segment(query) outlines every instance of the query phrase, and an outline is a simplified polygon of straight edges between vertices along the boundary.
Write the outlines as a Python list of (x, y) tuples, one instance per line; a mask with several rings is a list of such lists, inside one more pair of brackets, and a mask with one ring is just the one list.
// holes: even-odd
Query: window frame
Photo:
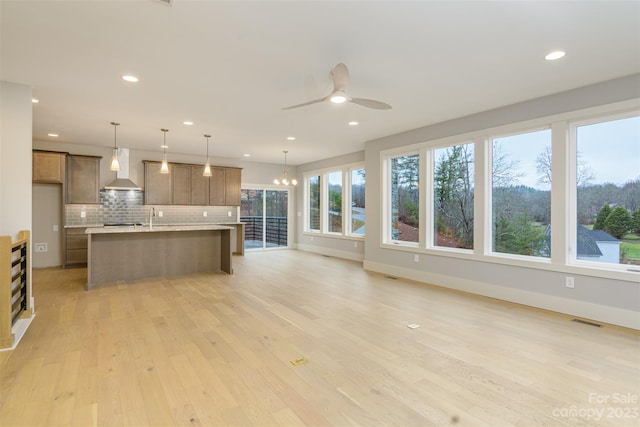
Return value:
[[(304, 225), (303, 234), (335, 238), (343, 238), (353, 240), (364, 240), (366, 234), (354, 234), (350, 232), (351, 218), (351, 209), (346, 209), (346, 203), (351, 203), (351, 171), (361, 169), (366, 170), (364, 162), (357, 162), (344, 165), (308, 171), (303, 174), (305, 183), (304, 196)], [(340, 232), (335, 232), (329, 231), (329, 215), (328, 210), (329, 202), (329, 174), (335, 172), (341, 172), (342, 178), (342, 226)], [(316, 176), (320, 176), (320, 230), (309, 229), (310, 216), (309, 207), (309, 178)]]
[[(598, 122), (640, 115), (640, 97), (630, 100), (549, 115), (523, 121), (510, 123), (441, 138), (429, 139), (389, 149), (378, 151), (380, 176), (379, 243), (380, 248), (404, 252), (439, 256), (573, 274), (629, 281), (639, 280), (640, 267), (628, 264), (616, 265), (579, 260), (572, 262), (570, 251), (575, 239), (570, 230), (575, 227), (575, 165), (575, 142), (569, 137), (570, 125), (574, 123)], [(496, 253), (492, 253), (491, 171), (492, 153), (490, 148), (493, 135), (521, 134), (551, 127), (551, 141), (553, 182), (551, 188), (551, 223), (555, 224), (551, 231), (551, 258)], [(419, 244), (408, 246), (390, 241), (390, 157), (417, 151), (421, 153), (420, 164), (420, 173), (424, 175), (429, 157), (434, 149), (463, 143), (474, 142), (475, 179), (474, 190), (474, 247), (473, 251), (454, 248), (435, 247), (427, 241), (426, 231), (433, 227), (433, 202), (431, 192), (424, 189), (433, 182), (432, 173), (428, 173), (420, 183), (421, 232)], [(424, 221), (422, 211), (429, 211), (430, 218)]]
[(629, 271), (640, 271), (640, 266), (635, 266), (632, 264), (619, 264), (608, 263), (578, 259), (576, 250), (577, 242), (578, 213), (577, 208), (578, 201), (577, 196), (577, 170), (578, 152), (577, 129), (582, 126), (587, 126), (636, 117), (640, 118), (640, 109), (621, 112), (591, 116), (587, 118), (571, 120), (567, 123), (568, 129), (568, 141), (569, 151), (568, 162), (570, 167), (568, 181), (569, 202), (567, 211), (568, 215), (567, 223), (568, 225), (568, 248), (566, 261), (568, 265), (593, 269), (600, 269), (626, 272)]

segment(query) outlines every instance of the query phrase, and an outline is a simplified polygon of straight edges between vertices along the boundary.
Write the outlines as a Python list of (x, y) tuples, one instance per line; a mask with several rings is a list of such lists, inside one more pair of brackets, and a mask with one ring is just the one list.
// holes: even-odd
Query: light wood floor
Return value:
[[(1, 377), (0, 426), (8, 426), (391, 426), (637, 426), (640, 421), (638, 398), (640, 394), (640, 333), (607, 325), (603, 329), (573, 322), (570, 317), (363, 272), (361, 264), (297, 251), (271, 251), (234, 257), (235, 276), (212, 274), (124, 283), (84, 292), (86, 270), (35, 269), (33, 283), (37, 315), (16, 351), (0, 353)], [(290, 362), (302, 358), (308, 362), (295, 366)], [(413, 323), (421, 325), (414, 330), (406, 326)]]

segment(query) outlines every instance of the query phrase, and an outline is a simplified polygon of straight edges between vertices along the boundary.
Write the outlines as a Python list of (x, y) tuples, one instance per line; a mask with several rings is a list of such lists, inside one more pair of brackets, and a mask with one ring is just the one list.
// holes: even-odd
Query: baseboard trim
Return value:
[(552, 311), (578, 317), (630, 328), (640, 330), (640, 313), (633, 311), (576, 300), (517, 289), (509, 288), (489, 283), (456, 278), (449, 276), (414, 270), (371, 261), (364, 261), (363, 268), (368, 271), (394, 276), (442, 287), (470, 293)]
[(364, 258), (363, 254), (359, 254), (350, 252), (337, 250), (323, 247), (310, 245), (298, 244), (296, 249), (303, 251), (315, 253), (323, 255), (356, 261), (362, 262)]

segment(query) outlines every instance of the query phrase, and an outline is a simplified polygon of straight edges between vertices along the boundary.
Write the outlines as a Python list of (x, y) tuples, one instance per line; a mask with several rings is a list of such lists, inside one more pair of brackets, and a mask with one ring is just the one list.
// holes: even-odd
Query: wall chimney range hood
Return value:
[(116, 173), (116, 179), (103, 188), (107, 190), (128, 190), (141, 191), (141, 187), (140, 187), (130, 180), (129, 175), (129, 148), (118, 148), (118, 158), (120, 165), (120, 169)]

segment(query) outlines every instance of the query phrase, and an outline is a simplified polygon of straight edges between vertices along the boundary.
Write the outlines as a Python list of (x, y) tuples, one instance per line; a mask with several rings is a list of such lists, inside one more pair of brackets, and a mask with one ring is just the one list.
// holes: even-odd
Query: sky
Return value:
[[(577, 149), (581, 160), (593, 171), (595, 178), (592, 184), (612, 183), (618, 185), (622, 185), (631, 180), (640, 179), (640, 117), (633, 117), (624, 119), (591, 125), (579, 126), (577, 130)], [(508, 154), (511, 160), (518, 160), (518, 171), (525, 175), (517, 179), (520, 184), (543, 190), (548, 190), (549, 186), (538, 183), (539, 176), (536, 169), (536, 160), (539, 154), (543, 152), (545, 147), (551, 143), (551, 134), (550, 129), (536, 132), (505, 137), (496, 139), (500, 144), (503, 153)]]

